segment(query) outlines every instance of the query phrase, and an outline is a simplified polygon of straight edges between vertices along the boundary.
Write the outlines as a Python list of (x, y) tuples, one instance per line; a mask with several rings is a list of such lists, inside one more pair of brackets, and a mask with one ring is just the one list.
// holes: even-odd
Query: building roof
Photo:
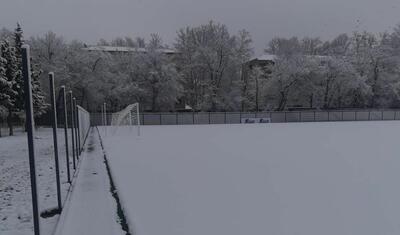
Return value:
[(332, 59), (332, 56), (318, 55), (308, 55), (310, 56), (306, 56), (306, 58), (311, 59), (323, 60), (327, 60)]
[(261, 61), (275, 61), (277, 57), (276, 55), (270, 54), (262, 54), (264, 55), (257, 56), (250, 59), (250, 61), (256, 60)]
[[(83, 50), (89, 51), (93, 51), (112, 52), (122, 52), (141, 53), (147, 53), (147, 49), (145, 48), (128, 47), (116, 46), (87, 46), (89, 47), (84, 47)], [(159, 49), (160, 52), (166, 54), (174, 54), (178, 53), (174, 50), (172, 49), (168, 49), (162, 48), (164, 49)]]
[[(254, 57), (253, 57), (247, 62), (256, 61), (275, 61), (278, 57), (278, 56), (271, 54), (262, 54), (262, 55)], [(319, 55), (305, 55), (305, 58), (311, 59), (322, 60), (328, 60), (332, 58), (331, 56)]]

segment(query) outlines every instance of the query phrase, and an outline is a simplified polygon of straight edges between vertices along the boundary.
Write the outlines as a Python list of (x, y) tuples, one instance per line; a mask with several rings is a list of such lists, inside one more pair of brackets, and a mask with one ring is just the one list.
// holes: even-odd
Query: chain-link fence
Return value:
[(89, 132), (90, 126), (90, 113), (80, 106), (79, 105), (77, 106), (78, 110), (78, 124), (79, 128), (78, 129), (79, 131), (80, 143), (82, 143), (82, 147), (83, 146), (86, 140), (87, 136)]
[[(273, 123), (298, 122), (317, 122), (340, 121), (366, 121), (389, 120), (400, 120), (400, 110), (390, 109), (384, 110), (318, 110), (291, 111), (269, 112), (186, 112), (180, 113), (176, 112), (166, 113), (140, 113), (141, 125), (173, 125), (208, 124), (236, 124), (241, 123), (244, 118), (268, 118)], [(92, 125), (102, 125), (102, 113), (91, 113), (91, 121)], [(107, 116), (108, 125), (110, 125), (111, 115), (109, 112)]]

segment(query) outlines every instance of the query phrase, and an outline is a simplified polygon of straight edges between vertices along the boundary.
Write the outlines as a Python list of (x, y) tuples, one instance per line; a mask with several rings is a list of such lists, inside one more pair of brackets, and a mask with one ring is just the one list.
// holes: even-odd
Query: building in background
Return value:
[[(146, 48), (132, 47), (112, 46), (88, 46), (81, 49), (91, 52), (96, 52), (94, 51), (101, 52), (107, 52), (111, 54), (116, 54), (135, 53), (147, 53), (147, 49)], [(171, 56), (177, 54), (176, 50), (165, 48), (161, 49), (159, 49), (160, 52), (166, 55)]]

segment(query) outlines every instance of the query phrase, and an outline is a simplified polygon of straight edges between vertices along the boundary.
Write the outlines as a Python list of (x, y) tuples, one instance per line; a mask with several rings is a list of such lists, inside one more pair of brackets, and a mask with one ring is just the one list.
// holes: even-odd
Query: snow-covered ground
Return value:
[[(0, 138), (0, 235), (19, 235), (32, 234), (33, 229), (31, 196), (29, 172), (29, 165), (27, 149), (27, 138), (25, 133), (21, 132), (16, 132), (16, 136), (6, 137)], [(51, 128), (40, 128), (36, 131), (35, 138), (36, 158), (38, 181), (37, 180), (40, 211), (48, 210), (57, 207), (55, 175), (52, 132)], [(69, 185), (67, 181), (64, 139), (64, 132), (60, 128), (58, 132), (59, 148), (59, 154), (62, 194), (64, 201)], [(41, 224), (42, 234), (52, 234), (58, 216), (45, 219), (41, 218)]]
[(400, 121), (382, 122), (298, 123), (276, 124), (173, 126), (143, 126), (141, 137), (137, 137), (134, 128), (129, 134), (129, 128), (115, 132), (109, 130), (106, 134), (101, 131), (114, 179), (133, 233), (139, 235), (202, 235), (206, 234), (237, 235), (249, 234), (300, 235), (327, 235), (350, 234), (355, 235), (400, 234), (400, 185)]
[(54, 234), (59, 235), (121, 235), (125, 234), (122, 229), (119, 223), (119, 219), (117, 215), (117, 205), (112, 195), (109, 178), (104, 160), (104, 156), (97, 131), (93, 128), (89, 135), (86, 150), (83, 154), (75, 180), (72, 186), (72, 192), (68, 198)]

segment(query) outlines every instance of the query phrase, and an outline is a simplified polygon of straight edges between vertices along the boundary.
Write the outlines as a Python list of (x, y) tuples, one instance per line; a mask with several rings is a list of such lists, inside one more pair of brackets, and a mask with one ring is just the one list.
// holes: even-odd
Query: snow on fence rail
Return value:
[[(400, 120), (400, 110), (389, 109), (385, 110), (322, 110), (316, 111), (312, 110), (292, 111), (256, 112), (200, 112), (180, 113), (176, 112), (164, 113), (140, 113), (140, 125), (174, 125), (197, 124), (237, 124), (241, 123), (242, 118), (270, 118), (272, 123), (299, 122), (314, 122), (337, 121), (365, 121), (388, 120)], [(102, 125), (102, 113), (93, 113), (90, 115), (92, 126)], [(107, 114), (108, 125), (110, 125), (111, 113)]]

